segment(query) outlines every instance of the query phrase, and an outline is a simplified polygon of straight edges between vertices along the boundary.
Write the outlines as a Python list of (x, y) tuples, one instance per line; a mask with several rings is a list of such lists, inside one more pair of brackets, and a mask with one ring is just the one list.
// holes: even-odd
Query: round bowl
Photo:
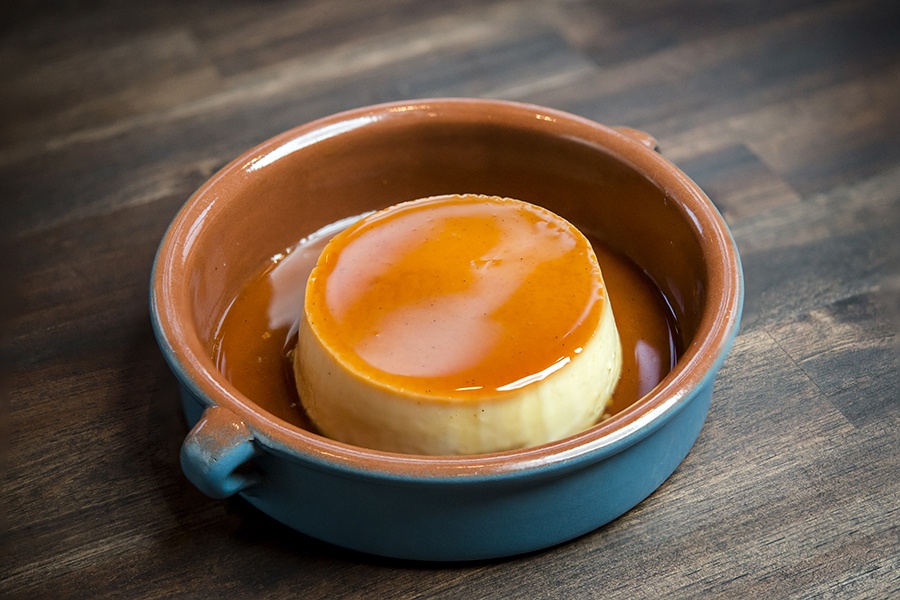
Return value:
[[(610, 128), (567, 113), (536, 106), (494, 100), (440, 99), (385, 104), (337, 114), (283, 133), (242, 154), (201, 187), (179, 212), (161, 242), (151, 278), (151, 316), (160, 347), (181, 385), (183, 409), (192, 428), (182, 447), (182, 468), (195, 486), (216, 499), (238, 494), (267, 514), (301, 532), (341, 546), (377, 555), (422, 560), (467, 560), (506, 556), (544, 548), (587, 533), (625, 513), (654, 491), (680, 464), (697, 438), (709, 408), (714, 378), (737, 332), (744, 295), (738, 249), (719, 213), (698, 186), (655, 151), (652, 137), (628, 128)], [(227, 306), (267, 260), (322, 227), (348, 217), (413, 199), (457, 192), (507, 196), (544, 206), (637, 262), (663, 292), (674, 315), (683, 351), (674, 369), (653, 390), (629, 408), (576, 435), (541, 446), (492, 454), (454, 457), (392, 454), (339, 443), (278, 418), (243, 395), (216, 369), (210, 350), (212, 337)]]

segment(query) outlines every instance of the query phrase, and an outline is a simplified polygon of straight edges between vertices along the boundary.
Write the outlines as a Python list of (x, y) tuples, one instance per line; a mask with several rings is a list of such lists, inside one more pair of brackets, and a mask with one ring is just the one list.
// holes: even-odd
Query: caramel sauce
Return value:
[(470, 195), (438, 197), (400, 204), (365, 219), (338, 235), (327, 245), (309, 280), (305, 300), (310, 326), (335, 359), (359, 375), (393, 388), (446, 400), (463, 400), (508, 392), (538, 381), (575, 358), (596, 330), (606, 297), (599, 268), (588, 240), (569, 223), (543, 208), (511, 199)]
[[(355, 257), (342, 250), (340, 261), (328, 261), (327, 284), (319, 291), (328, 307), (311, 310), (316, 320), (324, 317), (344, 343), (340, 354), (397, 382), (426, 379), (443, 393), (458, 394), (470, 380), (497, 389), (542, 371), (580, 349), (597, 325), (601, 304), (608, 294), (623, 347), (622, 374), (606, 412), (612, 415), (631, 405), (658, 384), (673, 367), (677, 356), (672, 315), (661, 292), (633, 262), (594, 240), (591, 244), (603, 271), (603, 280), (585, 269), (587, 246), (556, 222), (551, 225), (540, 211), (498, 223), (492, 208), (463, 219), (448, 213), (443, 220), (418, 222), (428, 232), (423, 238), (437, 254), (464, 251), (472, 260), (451, 268), (454, 276), (430, 290), (424, 308), (415, 272), (430, 265), (401, 243), (390, 249), (389, 239), (366, 239), (365, 228), (357, 229)], [(213, 342), (212, 354), (219, 370), (248, 398), (277, 417), (307, 429), (314, 429), (300, 406), (295, 390), (289, 356), (294, 346), (310, 273), (335, 229), (303, 240), (287, 254), (275, 256), (234, 300), (223, 317)], [(380, 361), (371, 345), (385, 328), (367, 307), (386, 301), (399, 309), (396, 314), (417, 320), (413, 331), (431, 330), (431, 342), (453, 338), (479, 349), (477, 360), (451, 346), (452, 360), (438, 361), (438, 368), (416, 359), (429, 352), (413, 334), (394, 347), (396, 354)], [(500, 239), (505, 228), (514, 230), (511, 244), (520, 250), (532, 246), (535, 239), (547, 238), (556, 249), (537, 266), (540, 276), (508, 266), (509, 255), (491, 257), (488, 243), (478, 247), (457, 241), (461, 227), (479, 227), (485, 239)], [(501, 316), (482, 331), (457, 331), (466, 317), (483, 324), (490, 312)], [(471, 298), (474, 290), (485, 294), (492, 311)], [(361, 322), (363, 334), (345, 335), (341, 327), (357, 327)], [(531, 299), (509, 308), (510, 298), (521, 294)], [(459, 295), (449, 308), (438, 295)], [(383, 286), (375, 293), (370, 284), (380, 277)], [(478, 278), (490, 273), (493, 284)], [(566, 333), (559, 337), (561, 322)]]

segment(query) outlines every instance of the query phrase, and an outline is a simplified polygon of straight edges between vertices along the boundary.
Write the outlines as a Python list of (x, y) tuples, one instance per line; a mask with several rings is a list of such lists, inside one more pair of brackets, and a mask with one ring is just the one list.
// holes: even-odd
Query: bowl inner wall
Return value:
[(257, 170), (245, 167), (231, 171), (215, 196), (215, 214), (204, 215), (204, 234), (197, 236), (188, 271), (192, 278), (192, 309), (200, 342), (208, 348), (217, 325), (229, 302), (270, 257), (297, 243), (303, 237), (336, 220), (412, 199), (442, 194), (475, 193), (512, 197), (548, 207), (587, 233), (626, 254), (646, 270), (667, 297), (677, 321), (683, 349), (687, 347), (696, 332), (703, 307), (707, 278), (697, 231), (681, 207), (654, 182), (599, 143), (499, 125), (446, 125), (418, 122), (414, 128), (387, 119), (307, 145)]

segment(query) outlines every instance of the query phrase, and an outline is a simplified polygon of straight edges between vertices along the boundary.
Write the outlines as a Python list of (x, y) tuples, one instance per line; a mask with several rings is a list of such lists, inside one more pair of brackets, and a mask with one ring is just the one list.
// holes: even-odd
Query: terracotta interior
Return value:
[(502, 124), (456, 124), (428, 118), (410, 125), (402, 114), (344, 133), (289, 155), (257, 171), (233, 173), (236, 183), (214, 195), (218, 202), (206, 216), (206, 230), (193, 249), (191, 281), (194, 294), (193, 311), (203, 343), (208, 343), (226, 304), (267, 258), (293, 245), (303, 237), (336, 220), (403, 201), (440, 194), (477, 193), (513, 197), (547, 207), (588, 233), (630, 256), (652, 276), (672, 304), (683, 341), (688, 343), (697, 327), (706, 281), (702, 251), (694, 232), (676, 204), (665, 199), (665, 192), (603, 149), (577, 140), (557, 138), (552, 131), (521, 130)]
[[(297, 243), (301, 238), (336, 220), (411, 199), (443, 194), (472, 193), (513, 197), (547, 207), (592, 236), (627, 254), (652, 277), (668, 299), (677, 320), (682, 345), (689, 359), (698, 329), (710, 330), (722, 310), (731, 311), (737, 306), (737, 275), (722, 275), (739, 269), (736, 256), (720, 256), (732, 249), (717, 214), (699, 190), (677, 170), (640, 142), (614, 130), (572, 116), (521, 105), (472, 101), (444, 101), (382, 107), (339, 115), (286, 133), (241, 156), (200, 190), (175, 221), (161, 252), (157, 288), (165, 298), (160, 304), (161, 321), (176, 320), (167, 336), (183, 338), (172, 347), (187, 371), (221, 389), (229, 388), (207, 355), (216, 325), (230, 301), (268, 258)], [(709, 348), (719, 352), (730, 328), (719, 325)], [(705, 373), (699, 372), (689, 379), (695, 384)], [(191, 321), (182, 318), (184, 311), (193, 315)], [(706, 369), (716, 358), (703, 360)]]

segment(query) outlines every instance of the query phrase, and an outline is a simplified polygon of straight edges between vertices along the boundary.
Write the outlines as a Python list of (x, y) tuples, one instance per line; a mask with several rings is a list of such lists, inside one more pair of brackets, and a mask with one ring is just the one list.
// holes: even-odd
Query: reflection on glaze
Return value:
[(271, 301), (265, 310), (268, 321), (268, 332), (288, 328), (291, 335), (297, 333), (298, 317), (305, 293), (306, 282), (323, 249), (333, 236), (371, 213), (369, 212), (339, 220), (324, 227), (299, 241), (296, 246), (272, 257), (271, 261), (279, 266), (266, 271), (265, 277), (274, 293)]
[(380, 117), (372, 114), (359, 117), (322, 126), (311, 131), (279, 146), (267, 154), (256, 157), (247, 162), (242, 168), (250, 172), (259, 170), (297, 151), (336, 136), (359, 128), (377, 121)]

